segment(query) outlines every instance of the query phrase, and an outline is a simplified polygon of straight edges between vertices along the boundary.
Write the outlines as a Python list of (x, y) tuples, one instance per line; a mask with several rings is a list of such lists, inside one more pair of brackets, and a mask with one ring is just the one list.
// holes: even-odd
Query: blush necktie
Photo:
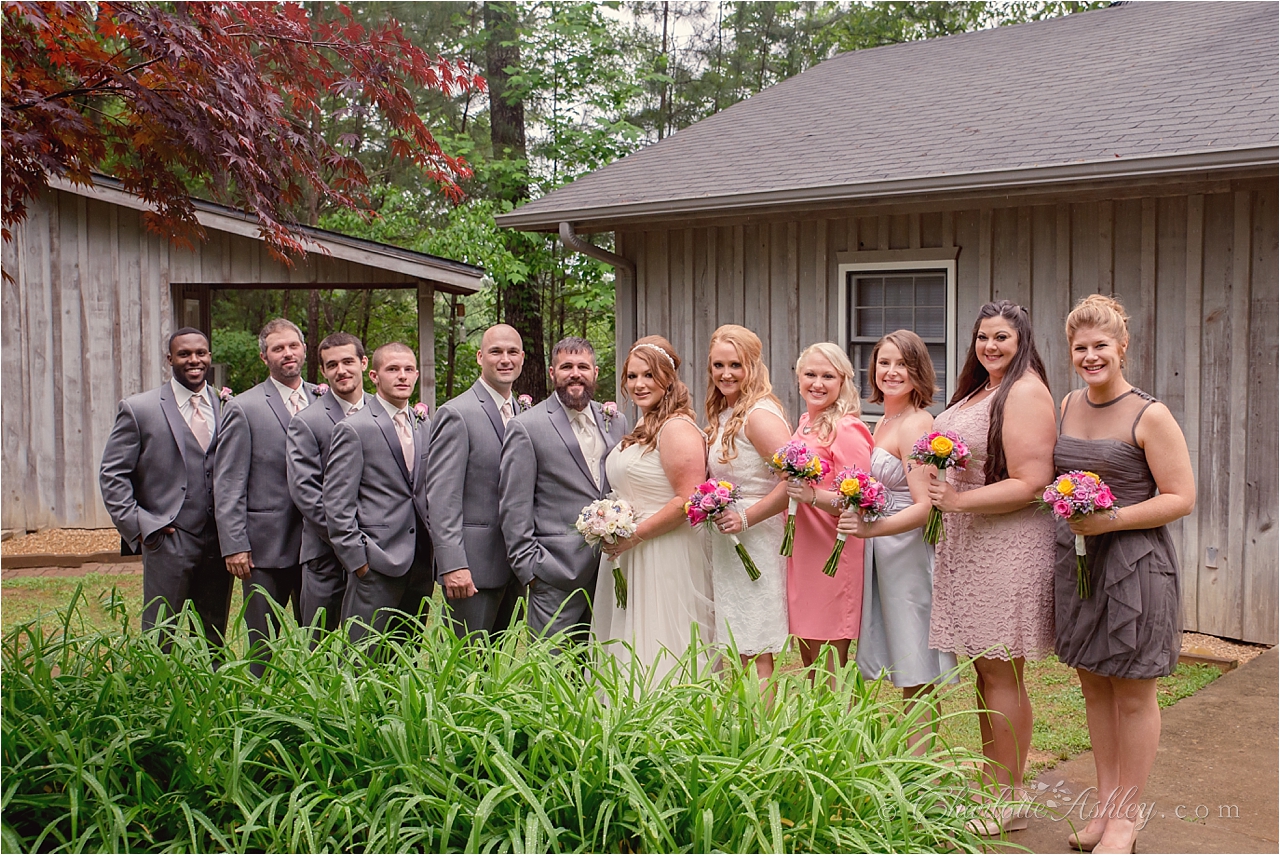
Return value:
[(405, 464), (411, 475), (414, 469), (414, 442), (412, 432), (408, 423), (408, 417), (406, 412), (402, 411), (396, 413), (393, 419), (401, 445)]
[(208, 421), (200, 405), (197, 397), (193, 396), (189, 400), (192, 412), (189, 422), (189, 426), (202, 451), (207, 451), (212, 439), (212, 432)]
[(513, 416), (512, 405), (509, 399), (502, 404), (500, 411), (504, 426), (508, 423)]
[(288, 403), (288, 407), (290, 411), (291, 415), (296, 415), (305, 405), (305, 400), (300, 389), (294, 391), (290, 397)]

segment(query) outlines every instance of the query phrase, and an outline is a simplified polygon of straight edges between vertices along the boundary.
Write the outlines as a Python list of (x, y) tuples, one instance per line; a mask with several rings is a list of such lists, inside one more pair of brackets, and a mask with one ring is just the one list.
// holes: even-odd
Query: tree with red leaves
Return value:
[(418, 113), (409, 86), (453, 94), (486, 84), (465, 62), (430, 56), (408, 41), (394, 20), (374, 29), (360, 25), (345, 6), (330, 7), (332, 19), (317, 19), (302, 4), (239, 2), (157, 4), (118, 2), (4, 2), (2, 71), (3, 237), (26, 216), (26, 203), (56, 176), (88, 185), (94, 171), (107, 171), (155, 208), (147, 216), (148, 227), (183, 244), (202, 235), (189, 194), (193, 188), (256, 215), (267, 247), (282, 260), (306, 251), (306, 241), (296, 229), (299, 211), (322, 204), (356, 210), (367, 209), (369, 177), (358, 159), (347, 153), (359, 141), (341, 136), (331, 145), (321, 130), (337, 102), (339, 112), (377, 111), (392, 154), (416, 164), (452, 201), (462, 198), (458, 182), (472, 175), (465, 160), (445, 154)]

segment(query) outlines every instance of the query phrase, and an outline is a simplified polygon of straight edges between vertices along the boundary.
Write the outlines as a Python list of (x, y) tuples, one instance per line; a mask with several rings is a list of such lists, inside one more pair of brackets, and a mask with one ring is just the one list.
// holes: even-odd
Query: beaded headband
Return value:
[(644, 342), (633, 345), (632, 352), (639, 348), (649, 348), (654, 350), (661, 354), (675, 371), (676, 367), (674, 360), (670, 354), (661, 347), (655, 344), (647, 342)]

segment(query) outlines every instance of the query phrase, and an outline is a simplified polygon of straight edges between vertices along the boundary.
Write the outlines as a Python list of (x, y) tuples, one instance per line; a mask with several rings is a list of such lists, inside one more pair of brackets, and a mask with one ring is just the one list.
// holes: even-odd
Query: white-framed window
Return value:
[[(954, 258), (929, 260), (881, 258), (898, 253), (883, 252), (870, 259), (838, 263), (841, 337), (855, 369), (861, 397), (865, 400), (870, 391), (871, 352), (876, 342), (884, 335), (899, 329), (908, 329), (917, 333), (929, 348), (940, 390), (930, 411), (939, 413), (954, 390), (957, 369), (956, 348), (956, 264)], [(864, 413), (873, 420), (883, 411), (881, 406), (864, 404)], [(872, 253), (852, 254), (868, 256)]]

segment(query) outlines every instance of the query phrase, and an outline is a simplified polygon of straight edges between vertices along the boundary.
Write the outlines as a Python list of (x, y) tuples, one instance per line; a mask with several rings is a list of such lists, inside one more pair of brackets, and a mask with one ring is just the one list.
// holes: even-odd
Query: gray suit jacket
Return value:
[(478, 380), (471, 388), (440, 407), (432, 419), (427, 488), (431, 511), (430, 526), (438, 575), (442, 574), (469, 567), (475, 587), (483, 589), (501, 588), (513, 579), (499, 524), (499, 467), (505, 430), (499, 410), (489, 392)]
[[(303, 517), (300, 562), (306, 562), (332, 553), (323, 506), (322, 489), (324, 473), (330, 450), (331, 437), (334, 426), (345, 418), (347, 404), (330, 391), (299, 412), (290, 422), (287, 433), (287, 469), (289, 494)], [(364, 394), (365, 407), (374, 401), (373, 396)]]
[[(181, 509), (188, 489), (183, 454), (185, 436), (190, 430), (179, 411), (170, 382), (166, 381), (162, 386), (127, 398), (120, 403), (116, 420), (103, 452), (99, 476), (101, 493), (107, 510), (122, 538), (129, 544), (147, 540), (156, 532), (172, 523)], [(222, 405), (207, 383), (205, 393), (209, 397), (214, 415), (212, 447), (218, 443), (223, 433)]]
[(372, 399), (365, 408), (334, 426), (323, 490), (324, 509), (330, 541), (341, 563), (351, 573), (368, 563), (370, 569), (391, 577), (401, 577), (415, 568), (431, 573), (432, 552), (427, 528), (428, 508), (426, 473), (428, 464), (429, 424), (422, 420), (413, 427), (416, 465), (412, 474), (408, 471), (393, 421), (379, 402)]
[[(566, 412), (554, 395), (507, 424), (500, 469), (500, 519), (511, 566), (523, 585), (535, 577), (563, 590), (592, 587), (599, 563), (599, 552), (588, 547), (574, 525), (582, 507), (608, 494), (607, 478), (602, 476), (602, 487), (595, 486)], [(625, 420), (620, 416), (606, 429), (600, 406), (593, 402), (590, 406), (605, 438), (606, 455), (626, 433)]]
[[(215, 461), (215, 512), (223, 556), (251, 550), (254, 566), (265, 568), (286, 568), (299, 564), (302, 518), (290, 497), (286, 461), (287, 430), (291, 417), (274, 384), (268, 379), (232, 399), (224, 411), (223, 430)], [(309, 406), (315, 406), (314, 385), (304, 382), (305, 392), (312, 399)]]

